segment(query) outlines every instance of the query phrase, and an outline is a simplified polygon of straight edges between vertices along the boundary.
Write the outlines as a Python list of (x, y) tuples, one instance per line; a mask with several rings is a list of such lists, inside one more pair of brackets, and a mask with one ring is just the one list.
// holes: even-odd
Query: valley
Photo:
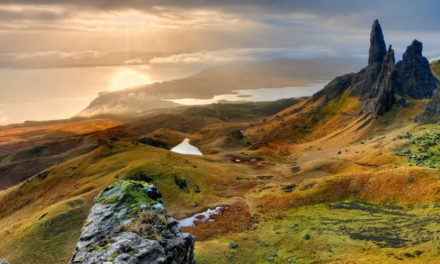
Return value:
[[(48, 264), (68, 260), (93, 199), (104, 187), (121, 179), (135, 179), (154, 183), (163, 194), (164, 203), (173, 217), (181, 219), (217, 206), (227, 208), (211, 222), (205, 222), (181, 229), (196, 235), (195, 255), (199, 263), (306, 263), (352, 261), (366, 259), (381, 263), (394, 263), (400, 259), (420, 263), (436, 260), (438, 252), (435, 240), (439, 214), (436, 203), (439, 199), (440, 185), (438, 170), (414, 163), (405, 156), (396, 155), (411, 147), (413, 138), (426, 137), (426, 133), (436, 133), (436, 125), (417, 125), (407, 118), (409, 114), (419, 111), (422, 105), (415, 102), (411, 107), (374, 118), (368, 124), (354, 116), (330, 116), (328, 120), (344, 122), (348, 125), (323, 137), (300, 130), (295, 143), (289, 140), (277, 140), (253, 149), (252, 141), (269, 136), (261, 134), (276, 124), (288, 121), (280, 118), (289, 108), (275, 115), (250, 121), (221, 121), (229, 118), (203, 117), (204, 111), (197, 111), (197, 115), (179, 114), (160, 115), (133, 122), (76, 136), (87, 139), (97, 145), (93, 150), (54, 165), (48, 164), (46, 169), (18, 185), (0, 192), (1, 234), (9, 239), (0, 241), (0, 256), (14, 263), (28, 263), (32, 258)], [(171, 148), (187, 138), (203, 152), (203, 156), (184, 155), (140, 142), (144, 136)], [(169, 118), (183, 121), (166, 128), (162, 126)], [(346, 102), (337, 111), (348, 112), (352, 106)], [(53, 154), (44, 151), (35, 154), (40, 159)], [(16, 128), (2, 131), (6, 136), (15, 132)], [(39, 133), (49, 135), (54, 131), (34, 130)], [(230, 242), (237, 243), (237, 248), (230, 248)], [(22, 143), (34, 146), (33, 141)], [(10, 144), (17, 144), (11, 136)], [(32, 238), (33, 243), (22, 243)], [(217, 105), (221, 114), (223, 106)], [(396, 227), (394, 221), (402, 221)], [(244, 133), (229, 133), (239, 130)], [(157, 122), (147, 122), (152, 118)]]

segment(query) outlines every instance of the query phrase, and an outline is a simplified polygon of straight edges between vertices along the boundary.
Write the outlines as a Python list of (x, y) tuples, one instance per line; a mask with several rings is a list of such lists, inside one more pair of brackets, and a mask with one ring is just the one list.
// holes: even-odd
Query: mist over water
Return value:
[[(144, 66), (123, 66), (108, 66), (86, 67), (26, 69), (0, 68), (0, 125), (22, 122), (28, 120), (46, 120), (68, 118), (74, 116), (87, 106), (101, 92), (118, 90), (137, 85), (146, 84), (163, 79), (169, 71), (164, 71), (165, 75), (152, 74), (150, 69)], [(168, 74), (169, 78), (178, 77), (182, 77), (177, 74)]]
[(244, 102), (242, 101), (252, 102), (273, 101), (286, 98), (299, 97), (310, 96), (324, 87), (329, 81), (321, 81), (314, 83), (310, 83), (304, 86), (297, 86), (277, 88), (263, 88), (243, 90), (237, 90), (231, 94), (217, 95), (210, 99), (185, 98), (183, 99), (163, 99), (165, 100), (184, 105), (202, 105), (225, 102)]

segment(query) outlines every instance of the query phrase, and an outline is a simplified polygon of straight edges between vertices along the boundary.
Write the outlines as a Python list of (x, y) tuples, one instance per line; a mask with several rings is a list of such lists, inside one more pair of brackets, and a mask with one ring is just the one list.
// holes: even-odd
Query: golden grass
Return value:
[[(281, 116), (294, 108), (263, 121), (248, 123), (216, 123), (212, 120), (197, 120), (193, 123), (209, 124), (202, 133), (190, 134), (181, 130), (181, 124), (170, 126), (178, 132), (167, 129), (154, 130), (145, 123), (140, 122), (131, 128), (140, 134), (144, 133), (173, 144), (189, 134), (204, 152), (218, 154), (199, 157), (178, 154), (128, 141), (107, 142), (92, 152), (47, 169), (49, 175), (43, 180), (34, 179), (22, 186), (18, 185), (0, 192), (0, 236), (9, 238), (0, 242), (0, 258), (5, 258), (12, 263), (29, 263), (34, 260), (44, 263), (58, 263), (69, 259), (94, 196), (108, 185), (141, 172), (150, 177), (163, 195), (166, 208), (177, 220), (217, 205), (229, 205), (232, 209), (216, 222), (205, 224), (188, 230), (200, 238), (196, 244), (197, 259), (202, 263), (265, 263), (275, 253), (274, 263), (285, 263), (290, 259), (295, 259), (296, 263), (396, 263), (396, 257), (405, 259), (406, 249), (382, 249), (369, 242), (354, 240), (333, 230), (318, 232), (322, 221), (318, 216), (337, 217), (337, 213), (325, 207), (326, 203), (353, 199), (367, 201), (377, 204), (389, 204), (414, 207), (411, 212), (418, 217), (428, 213), (419, 208), (437, 203), (440, 199), (440, 182), (437, 170), (408, 166), (407, 162), (395, 155), (396, 149), (407, 141), (397, 138), (408, 130), (416, 136), (416, 130), (430, 126), (416, 126), (411, 119), (423, 105), (416, 101), (411, 107), (392, 111), (382, 117), (375, 118), (366, 126), (360, 128), (366, 119), (337, 114), (336, 112), (352, 112), (360, 106), (357, 99), (344, 96), (340, 100), (325, 107), (326, 114), (318, 118), (322, 121), (308, 123), (310, 116), (301, 115)], [(253, 140), (268, 139), (259, 149), (224, 152), (223, 148), (227, 132), (232, 129), (245, 129), (245, 135)], [(150, 214), (144, 212), (140, 219), (120, 229), (140, 232), (157, 239), (146, 227), (157, 220)], [(433, 263), (438, 254), (434, 241), (423, 245), (425, 252), (411, 263)], [(259, 169), (243, 164), (233, 164), (225, 154), (264, 159)], [(51, 236), (58, 226), (54, 225), (47, 228), (40, 225), (45, 221), (55, 220), (68, 212), (75, 216), (64, 222), (64, 230)], [(280, 122), (306, 124), (314, 131), (305, 133), (282, 126)], [(341, 210), (341, 219), (369, 219), (366, 215)], [(174, 180), (175, 176), (187, 179), (189, 192), (179, 189)], [(18, 130), (5, 135), (6, 140), (18, 140), (24, 132)], [(286, 192), (282, 187), (292, 183), (298, 184), (292, 192)], [(70, 129), (80, 134), (87, 130), (85, 125)], [(113, 128), (102, 133), (110, 136), (123, 128)], [(238, 249), (228, 248), (231, 241), (238, 242)], [(260, 175), (274, 176), (269, 180), (256, 179)], [(292, 166), (301, 166), (300, 172), (291, 173)], [(421, 247), (410, 247), (412, 254)], [(303, 239), (306, 234), (311, 235), (309, 239)], [(216, 227), (219, 232), (209, 232)], [(156, 126), (164, 120), (156, 120)], [(233, 256), (230, 261), (226, 254)], [(313, 187), (303, 188), (313, 183)], [(37, 251), (40, 244), (43, 250)]]
[(156, 231), (155, 225), (167, 225), (167, 219), (165, 215), (160, 215), (156, 214), (151, 211), (144, 211), (137, 216), (135, 220), (125, 225), (121, 225), (115, 228), (115, 232), (133, 232), (137, 233), (143, 237), (149, 239), (153, 239), (159, 242), (163, 242), (163, 238), (161, 234)]
[(27, 141), (33, 139), (39, 138), (48, 134), (52, 133), (63, 132), (67, 132), (75, 134), (85, 134), (90, 133), (95, 131), (99, 131), (104, 130), (121, 124), (116, 121), (110, 120), (106, 120), (94, 119), (96, 120), (75, 121), (49, 125), (42, 125), (19, 127), (14, 127), (10, 128), (6, 127), (0, 130), (0, 144), (11, 143), (21, 141)]

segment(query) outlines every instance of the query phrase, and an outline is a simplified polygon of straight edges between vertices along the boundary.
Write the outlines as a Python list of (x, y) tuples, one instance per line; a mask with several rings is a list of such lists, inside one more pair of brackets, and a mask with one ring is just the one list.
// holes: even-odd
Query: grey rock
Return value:
[[(193, 263), (194, 259), (193, 249), (195, 240), (191, 234), (182, 234), (178, 226), (178, 222), (167, 214), (165, 209), (161, 202), (159, 192), (154, 186), (134, 181), (122, 181), (108, 187), (95, 198), (95, 203), (90, 212), (76, 247), (76, 252), (71, 260), (70, 264), (115, 263), (121, 264), (142, 263), (162, 264), (167, 263)], [(128, 231), (123, 228), (131, 222), (137, 220), (141, 213), (151, 211), (153, 215), (166, 220), (166, 225), (156, 221), (154, 225), (142, 222), (143, 228), (147, 228), (161, 237), (160, 241), (142, 234), (142, 230)], [(137, 192), (146, 199), (138, 204), (130, 204), (126, 199), (133, 192)], [(120, 197), (117, 199), (110, 199), (113, 197)]]
[(423, 111), (416, 116), (415, 121), (416, 122), (422, 123), (431, 122), (435, 122), (439, 120), (440, 116), (440, 90), (436, 89), (431, 99), (426, 103), (424, 111)]
[(368, 63), (370, 64), (377, 63), (381, 63), (386, 53), (386, 47), (381, 27), (378, 20), (376, 19), (373, 24), (370, 35), (370, 41), (369, 58)]
[(6, 260), (0, 259), (0, 264), (8, 264), (8, 262)]
[(363, 112), (372, 112), (377, 114), (382, 115), (391, 109), (395, 99), (394, 94), (394, 85), (395, 81), (394, 66), (395, 66), (394, 51), (390, 45), (388, 51), (383, 60), (381, 71), (373, 85), (368, 98), (364, 103)]
[(155, 186), (151, 186), (151, 187), (144, 188), (143, 191), (151, 198), (158, 201), (162, 202), (161, 197), (162, 199), (162, 195)]
[(396, 83), (395, 87), (397, 95), (403, 96), (408, 95), (415, 99), (430, 98), (433, 96), (433, 92), (437, 85), (437, 82), (430, 69), (429, 61), (422, 55), (423, 44), (417, 40), (415, 40), (407, 47), (406, 51), (403, 55), (402, 60), (397, 63), (395, 68), (396, 74)]

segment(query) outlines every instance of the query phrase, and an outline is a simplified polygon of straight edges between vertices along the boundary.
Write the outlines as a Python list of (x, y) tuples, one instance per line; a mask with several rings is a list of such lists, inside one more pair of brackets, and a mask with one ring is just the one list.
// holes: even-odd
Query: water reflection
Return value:
[(266, 101), (273, 101), (285, 98), (301, 97), (306, 96), (310, 96), (324, 87), (328, 82), (326, 81), (321, 81), (316, 83), (311, 83), (304, 86), (300, 86), (277, 88), (263, 88), (243, 90), (237, 90), (231, 94), (217, 95), (210, 99), (185, 98), (183, 99), (162, 99), (165, 100), (184, 105), (201, 105), (217, 103), (224, 101), (234, 102), (245, 101), (257, 102)]

